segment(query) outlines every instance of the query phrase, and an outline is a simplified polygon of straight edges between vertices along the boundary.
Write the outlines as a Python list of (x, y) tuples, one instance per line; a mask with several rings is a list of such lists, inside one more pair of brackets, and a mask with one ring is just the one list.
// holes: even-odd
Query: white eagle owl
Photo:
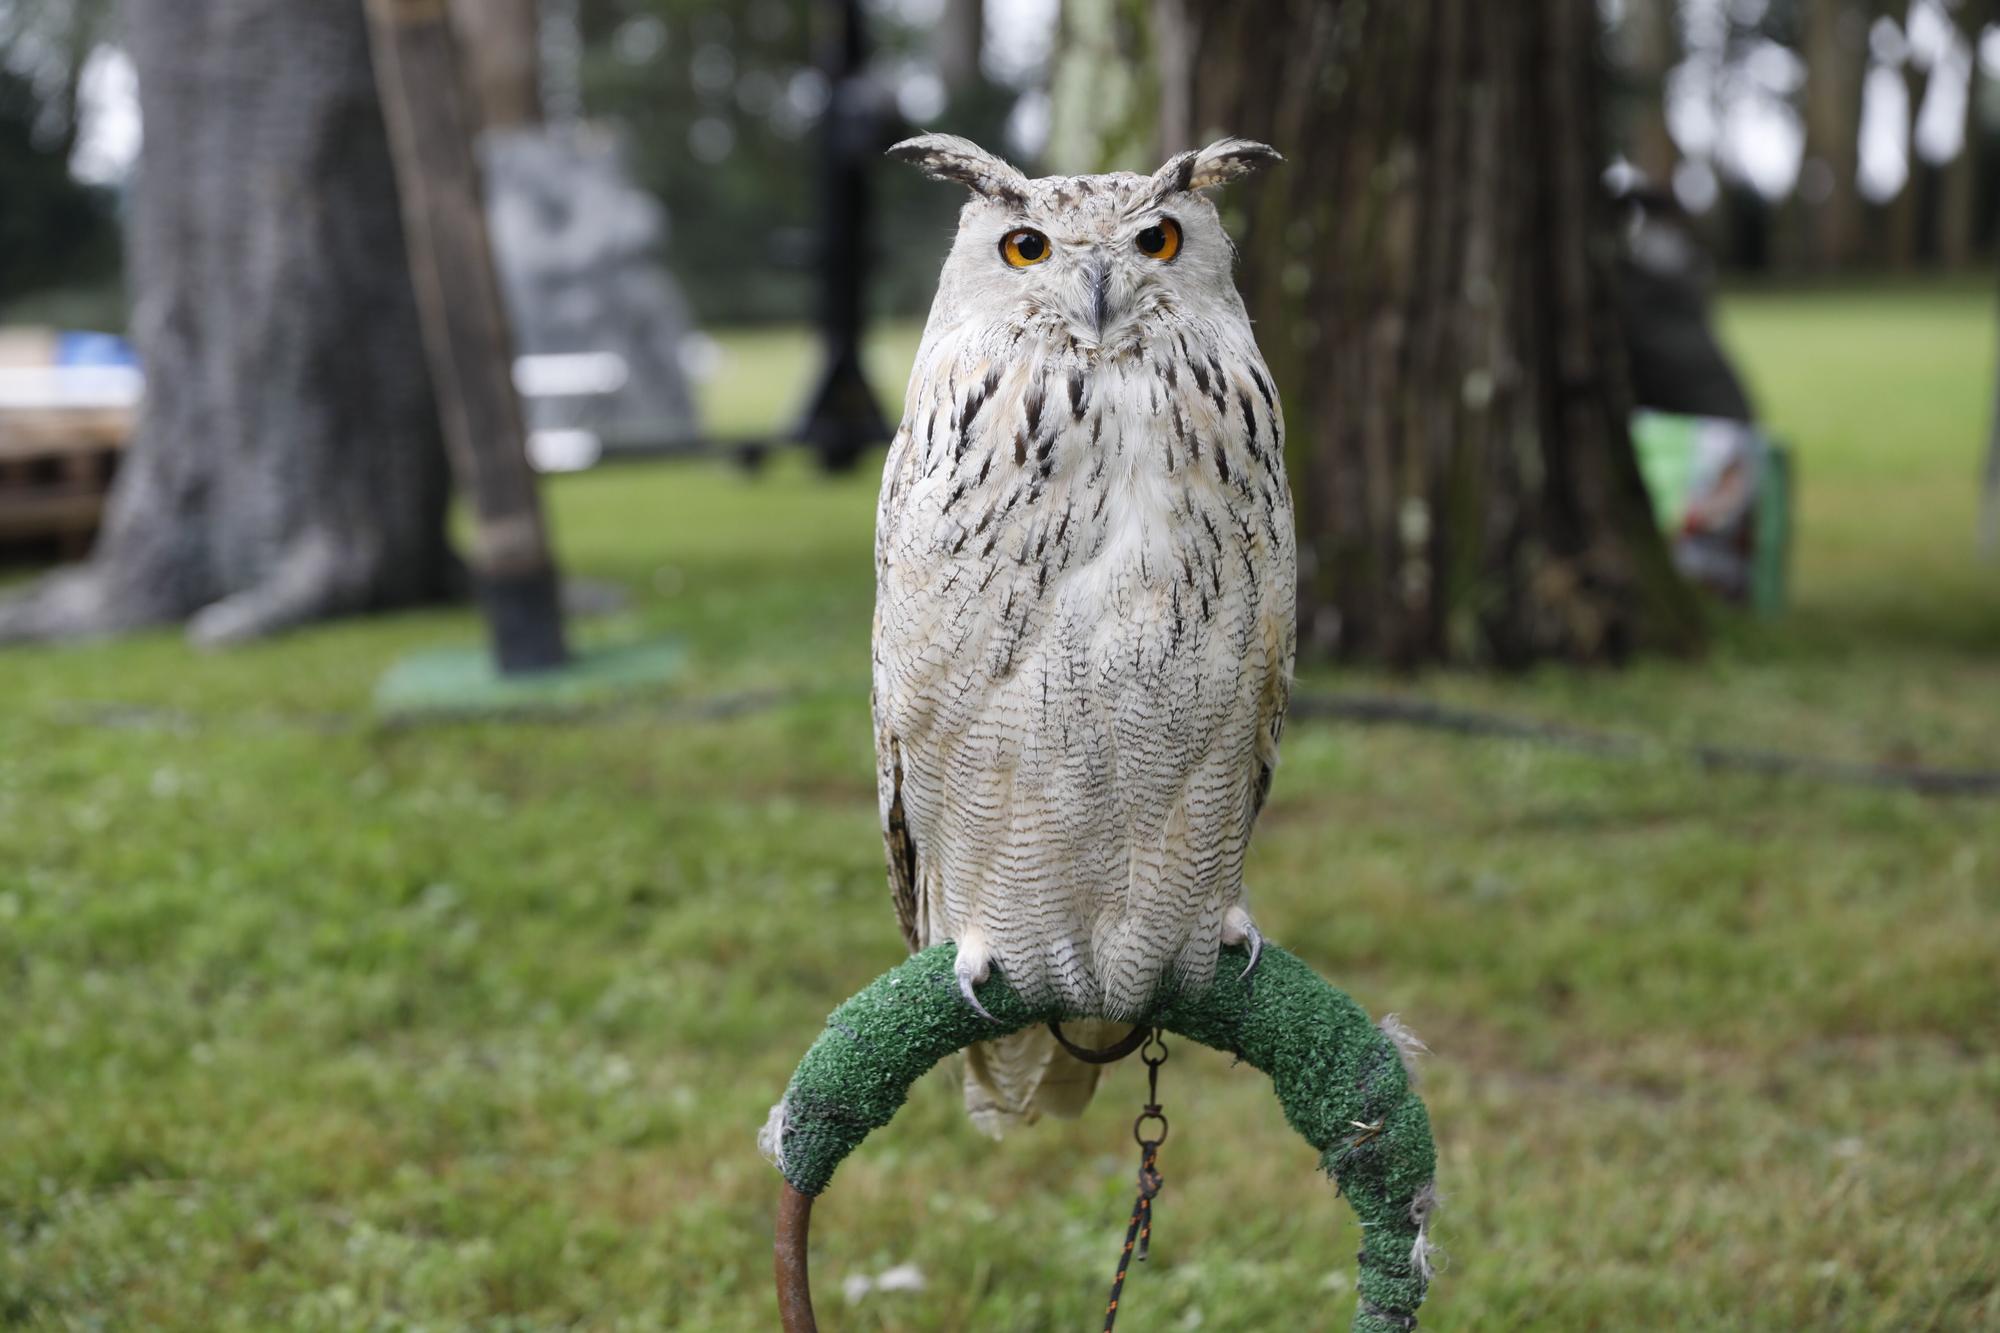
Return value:
[[(891, 155), (971, 190), (931, 310), (884, 475), (878, 508), (873, 702), (881, 808), (895, 907), (911, 948), (955, 941), (961, 993), (979, 1009), (975, 987), (996, 968), (1023, 998), (1103, 1020), (1137, 1019), (1166, 984), (1207, 985), (1226, 942), (1261, 945), (1246, 906), (1242, 870), (1247, 840), (1270, 781), (1294, 661), (1296, 560), (1279, 403), (1232, 278), (1233, 247), (1204, 191), (1278, 159), (1270, 147), (1232, 138), (1176, 156), (1151, 177), (1129, 173), (1032, 179), (966, 140), (933, 133), (896, 145)], [(1091, 1096), (1097, 1073), (1039, 1029), (974, 1047), (967, 1060), (967, 1106), (990, 1133), (1043, 1111), (1075, 1114)]]

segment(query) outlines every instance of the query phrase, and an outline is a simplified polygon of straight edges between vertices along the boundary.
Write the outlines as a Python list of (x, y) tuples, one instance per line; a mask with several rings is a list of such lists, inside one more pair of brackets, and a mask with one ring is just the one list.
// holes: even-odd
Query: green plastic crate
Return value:
[(1645, 412), (1634, 414), (1632, 436), (1658, 522), (1673, 547), (1677, 564), (1693, 581), (1746, 604), (1760, 614), (1775, 614), (1786, 605), (1795, 472), (1792, 451), (1754, 426), (1708, 418)]

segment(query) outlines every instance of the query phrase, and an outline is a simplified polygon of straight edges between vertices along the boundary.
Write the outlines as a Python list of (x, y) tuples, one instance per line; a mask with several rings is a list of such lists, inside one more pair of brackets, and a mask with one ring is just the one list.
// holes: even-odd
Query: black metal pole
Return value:
[(869, 446), (889, 439), (891, 432), (862, 370), (861, 345), (872, 244), (869, 174), (888, 139), (888, 120), (881, 92), (866, 74), (868, 43), (860, 0), (827, 0), (819, 63), (829, 82), (830, 97), (821, 133), (821, 232), (816, 262), (821, 288), (819, 318), (823, 363), (820, 378), (795, 435), (818, 452), (825, 467), (837, 471), (850, 469)]

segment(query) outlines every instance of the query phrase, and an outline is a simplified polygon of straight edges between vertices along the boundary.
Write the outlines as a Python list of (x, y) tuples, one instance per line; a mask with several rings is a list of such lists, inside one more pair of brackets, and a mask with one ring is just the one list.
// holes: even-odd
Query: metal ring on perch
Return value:
[[(1267, 946), (1254, 976), (1244, 979), (1224, 959), (1213, 984), (1199, 994), (1169, 996), (1140, 1021), (1235, 1056), (1270, 1076), (1289, 1123), (1315, 1147), (1363, 1226), (1354, 1333), (1400, 1333), (1413, 1328), (1430, 1279), (1427, 1233), (1436, 1157), (1426, 1109), (1412, 1088), (1400, 1045), (1349, 998), (1284, 949)], [(955, 947), (946, 943), (917, 953), (839, 1007), (800, 1064), (766, 1128), (762, 1142), (786, 1179), (777, 1217), (774, 1261), (782, 1325), (786, 1333), (816, 1333), (806, 1257), (812, 1205), (844, 1158), (902, 1106), (913, 1083), (941, 1059), (971, 1044), (1072, 1015), (1037, 1010), (1023, 1003), (997, 974), (981, 988), (980, 999), (996, 1021), (989, 1022), (963, 1003), (955, 987)]]

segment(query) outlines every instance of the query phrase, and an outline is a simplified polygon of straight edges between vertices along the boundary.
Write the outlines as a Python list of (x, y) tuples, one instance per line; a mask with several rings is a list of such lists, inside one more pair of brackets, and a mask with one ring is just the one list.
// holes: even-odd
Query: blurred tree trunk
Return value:
[(0, 610), (0, 640), (106, 634), (183, 619), (200, 642), (240, 640), (323, 617), (438, 600), (459, 590), (462, 575), (444, 532), (449, 478), (422, 343), (360, 5), (319, 0), (133, 0), (125, 9), (124, 39), (137, 67), (146, 133), (128, 228), (134, 336), (148, 376), (146, 399), (91, 562), (47, 580)]
[(944, 0), (941, 13), (932, 30), (930, 45), (933, 60), (946, 89), (954, 95), (982, 78), (982, 58), (985, 9), (984, 0)]
[(1678, 150), (1669, 132), (1666, 111), (1666, 79), (1681, 58), (1677, 0), (1632, 0), (1627, 19), (1630, 29), (1626, 78), (1631, 123), (1625, 148), (1633, 165), (1656, 186), (1670, 189), (1679, 159)]
[(1936, 210), (1926, 208), (1926, 197), (1936, 189), (1936, 168), (1918, 151), (1916, 130), (1919, 114), (1928, 90), (1929, 76), (1907, 52), (1900, 71), (1909, 107), (1903, 149), (1908, 174), (1902, 187), (1886, 207), (1886, 262), (1892, 267), (1903, 270), (1916, 268), (1929, 249), (1924, 223)]
[(1221, 199), (1242, 245), (1242, 288), (1284, 397), (1299, 502), (1302, 630), (1320, 651), (1405, 665), (1447, 662), (1519, 666), (1541, 659), (1612, 661), (1640, 648), (1691, 650), (1703, 636), (1697, 605), (1673, 568), (1645, 492), (1629, 434), (1625, 357), (1612, 306), (1613, 219), (1599, 182), (1602, 79), (1595, 0), (1555, 0), (1530, 8), (1462, 0), (1413, 0), (1393, 5), (1297, 0), (1271, 6), (1185, 0), (1197, 55), (1190, 93), (1196, 142), (1222, 130), (1272, 142), (1290, 161)]
[(1989, 559), (2000, 559), (2000, 374), (1996, 374), (1996, 387), (1992, 415), (1989, 424), (1988, 454), (1985, 468), (1981, 542), (1982, 550)]
[(1939, 233), (1939, 258), (1953, 271), (1969, 267), (1975, 258), (1980, 164), (1983, 158), (1983, 120), (1979, 112), (1980, 99), (1986, 95), (1976, 43), (1979, 34), (1973, 33), (1965, 68), (1965, 109), (1960, 150), (1944, 168)]
[(104, 28), (108, 25), (107, 6), (100, 0), (76, 0), (70, 8), (65, 39), (63, 84), (60, 95), (62, 123), (58, 145), (62, 158), (67, 161), (73, 154), (80, 136), (81, 120), (81, 84), (84, 70)]
[(541, 90), (539, 0), (449, 0), (453, 26), (469, 66), (468, 75), (482, 128), (490, 130), (512, 129), (539, 123), (543, 117)]
[(985, 28), (989, 13), (1005, 22), (1015, 13), (1006, 6), (989, 8), (985, 0), (942, 0), (941, 13), (928, 38), (929, 54), (946, 93), (945, 110), (925, 127), (961, 135), (982, 143), (996, 143), (1002, 138), (1019, 93), (996, 83), (985, 73)]
[(35, 88), (36, 150), (67, 162), (80, 139), (81, 81), (89, 58), (111, 28), (111, 0), (0, 0), (0, 58), (19, 50), (25, 58), (15, 63), (1, 59), (10, 74)]
[[(1157, 73), (1160, 22), (1178, 20), (1182, 6), (1175, 0), (1063, 0), (1052, 63), (1052, 121), (1045, 157), (1049, 170), (1070, 175), (1115, 170), (1153, 170), (1164, 156), (1158, 140), (1175, 130), (1160, 113), (1162, 94)], [(1176, 138), (1170, 152), (1188, 146)]]
[[(1980, 548), (1987, 559), (2000, 560), (2000, 369), (1996, 369), (1992, 409), (1988, 424), (1989, 435), (1983, 482), (1984, 501), (1980, 521)], [(1968, 140), (1966, 151), (1971, 151), (1973, 146)]]
[(1805, 94), (1806, 159), (1800, 187), (1812, 209), (1811, 258), (1815, 268), (1828, 271), (1850, 267), (1859, 256), (1863, 237), (1862, 206), (1857, 180), (1862, 95), (1868, 59), (1866, 11), (1853, 0), (1821, 0), (1803, 6), (1807, 71)]

